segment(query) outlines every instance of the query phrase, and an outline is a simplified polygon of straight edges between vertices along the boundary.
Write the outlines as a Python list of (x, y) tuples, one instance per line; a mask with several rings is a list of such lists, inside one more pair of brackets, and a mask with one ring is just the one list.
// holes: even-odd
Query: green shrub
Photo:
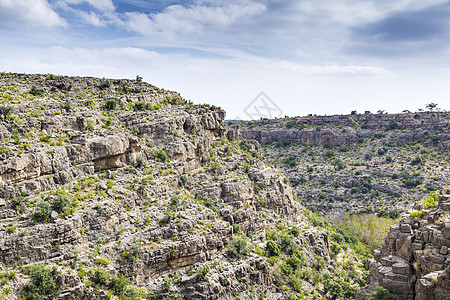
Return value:
[(338, 243), (343, 243), (345, 239), (343, 235), (337, 232), (333, 232), (331, 235), (331, 238)]
[(103, 78), (103, 79), (99, 85), (99, 88), (102, 90), (109, 88), (111, 85), (111, 83), (109, 79), (107, 79)]
[(60, 193), (58, 194), (57, 194), (55, 198), (51, 199), (53, 198), (47, 199), (51, 201), (51, 205), (52, 209), (60, 213), (65, 211), (66, 206), (70, 203), (70, 199), (65, 195)]
[(419, 178), (408, 178), (403, 180), (402, 180), (405, 184), (407, 188), (413, 188), (421, 184), (422, 182), (423, 181)]
[(56, 269), (51, 270), (46, 268), (45, 266), (33, 266), (27, 269), (26, 272), (32, 278), (29, 284), (25, 286), (24, 291), (24, 295), (25, 299), (30, 300), (36, 300), (41, 299), (45, 296), (53, 295), (57, 290), (55, 281), (53, 277), (56, 275)]
[(247, 240), (244, 238), (234, 238), (230, 246), (228, 248), (228, 254), (230, 257), (234, 257), (236, 258), (240, 256), (240, 255), (244, 255), (247, 254)]
[(170, 291), (172, 288), (172, 280), (169, 276), (165, 276), (167, 277), (164, 277), (163, 281), (164, 281), (161, 285), (161, 289), (163, 289), (165, 291)]
[(417, 221), (418, 220), (422, 218), (423, 212), (420, 210), (416, 211), (414, 211), (410, 212), (409, 217), (409, 218)]
[(105, 269), (101, 268), (97, 268), (94, 273), (93, 279), (94, 283), (107, 286), (109, 283), (111, 279), (111, 277), (110, 275)]
[(96, 263), (99, 264), (106, 266), (111, 264), (111, 262), (106, 258), (100, 258), (102, 257), (96, 259)]
[(295, 167), (297, 165), (297, 161), (298, 157), (295, 155), (289, 155), (285, 160), (284, 158), (283, 163), (288, 166), (293, 167)]
[(174, 215), (174, 213), (170, 210), (166, 210), (162, 219), (158, 220), (158, 223), (161, 227), (168, 223), (173, 219)]
[(153, 155), (157, 161), (161, 161), (161, 162), (165, 163), (169, 161), (169, 157), (168, 156), (165, 152), (164, 150), (160, 149), (155, 149), (152, 154), (154, 154)]
[(150, 299), (154, 299), (156, 298), (149, 296), (148, 298), (147, 296), (143, 290), (134, 286), (128, 285), (124, 293), (118, 298), (121, 300), (133, 300)]
[(242, 140), (239, 144), (239, 145), (241, 149), (242, 150), (246, 152), (248, 152), (250, 148), (249, 142), (246, 140)]
[(439, 192), (435, 191), (437, 192), (433, 192), (429, 193), (427, 197), (421, 201), (421, 204), (427, 209), (431, 208), (436, 207), (436, 204), (439, 199)]
[(118, 104), (116, 100), (114, 99), (111, 99), (107, 100), (104, 104), (104, 108), (107, 110), (112, 110), (116, 109), (116, 108)]
[(140, 255), (142, 248), (141, 242), (136, 240), (129, 250), (124, 250), (121, 254), (122, 259), (122, 263), (134, 263)]
[(143, 101), (137, 101), (133, 106), (133, 110), (137, 111), (141, 111), (151, 109), (152, 105), (150, 103)]
[(11, 106), (0, 106), (0, 114), (2, 117), (2, 121), (5, 121), (8, 116), (12, 113), (13, 109)]
[(291, 236), (287, 235), (280, 235), (279, 238), (279, 246), (281, 250), (287, 253), (291, 248), (293, 244), (293, 241)]
[(330, 249), (331, 251), (330, 256), (333, 258), (337, 256), (340, 252), (341, 251), (341, 247), (335, 242), (334, 243), (330, 245)]
[(34, 218), (39, 221), (44, 222), (46, 222), (49, 218), (51, 213), (51, 209), (50, 205), (46, 202), (44, 201), (40, 201), (42, 202), (39, 202), (34, 213)]
[(25, 197), (21, 196), (14, 198), (10, 200), (11, 202), (12, 208), (16, 210), (21, 210), (22, 208), (22, 203), (26, 202), (28, 200)]
[(129, 281), (124, 275), (120, 274), (117, 276), (112, 277), (109, 284), (109, 288), (112, 290), (115, 295), (121, 295), (123, 292), (125, 288), (129, 283)]
[(282, 262), (279, 266), (280, 269), (283, 274), (287, 276), (291, 275), (292, 271), (291, 266), (286, 262)]
[(303, 262), (301, 258), (300, 258), (296, 255), (292, 255), (291, 257), (287, 259), (287, 262), (288, 264), (294, 271), (300, 269), (303, 264)]
[(279, 248), (277, 243), (276, 242), (272, 240), (268, 240), (266, 245), (266, 249), (268, 253), (269, 256), (278, 256), (281, 252)]
[(45, 92), (43, 88), (37, 87), (33, 85), (30, 90), (29, 93), (35, 96), (39, 96), (41, 97), (45, 95)]
[(290, 234), (291, 234), (295, 237), (296, 237), (300, 234), (300, 230), (297, 226), (293, 226), (290, 230)]
[(372, 294), (367, 295), (364, 299), (365, 300), (392, 300), (394, 299), (394, 295), (386, 289), (384, 287), (378, 286), (376, 292)]
[(204, 267), (197, 270), (196, 273), (196, 279), (198, 282), (203, 281), (208, 281), (207, 275), (210, 270), (209, 266), (207, 265), (204, 266)]
[(136, 163), (138, 168), (145, 167), (146, 167), (145, 159), (141, 156), (138, 156), (136, 160)]
[(241, 231), (240, 226), (239, 224), (235, 223), (232, 225), (233, 229), (233, 233), (235, 234), (240, 232)]
[(419, 156), (417, 156), (412, 160), (411, 161), (411, 165), (414, 166), (419, 164), (423, 161), (422, 160)]
[[(363, 254), (365, 248), (372, 251), (381, 246), (391, 226), (398, 222), (396, 220), (388, 218), (380, 218), (373, 214), (359, 214), (353, 215), (343, 216), (334, 220), (337, 230), (344, 238), (348, 242), (352, 243), (354, 248), (358, 247), (360, 252)], [(356, 238), (365, 246), (362, 248), (354, 243), (356, 242)], [(338, 240), (337, 243), (341, 244)]]
[(315, 263), (313, 265), (315, 269), (319, 271), (326, 267), (327, 264), (326, 263), (325, 259), (323, 257), (316, 255), (315, 254), (315, 259), (316, 259)]
[(67, 112), (69, 112), (72, 108), (72, 104), (70, 100), (68, 99), (61, 104), (61, 108), (65, 110)]

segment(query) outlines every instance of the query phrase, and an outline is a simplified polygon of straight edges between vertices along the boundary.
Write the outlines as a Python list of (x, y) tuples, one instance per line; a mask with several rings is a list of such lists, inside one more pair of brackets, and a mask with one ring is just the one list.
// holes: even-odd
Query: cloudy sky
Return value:
[(251, 110), (265, 114), (264, 102), (273, 108), (271, 115), (341, 114), (356, 110), (399, 112), (406, 109), (414, 111), (436, 101), (442, 109), (450, 109), (450, 1), (436, 0), (259, 0), (193, 0), (187, 1), (163, 0), (0, 0), (0, 71), (92, 76), (118, 78), (135, 78), (138, 74), (146, 81), (160, 87), (178, 91), (186, 98), (198, 103), (211, 103), (225, 108), (229, 119), (253, 117)]

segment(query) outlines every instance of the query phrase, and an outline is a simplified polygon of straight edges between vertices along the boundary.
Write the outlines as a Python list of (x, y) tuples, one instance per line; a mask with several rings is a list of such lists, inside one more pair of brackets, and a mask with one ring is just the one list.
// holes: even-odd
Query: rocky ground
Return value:
[(139, 80), (118, 80), (75, 77), (2, 73), (0, 77), (0, 262), (0, 299), (173, 299), (177, 298), (196, 299), (288, 299), (353, 298), (359, 287), (365, 285), (365, 274), (361, 267), (369, 256), (354, 236), (334, 227), (324, 219), (304, 209), (283, 173), (261, 159), (262, 149), (257, 141), (242, 140), (240, 131), (224, 124), (225, 112), (215, 106), (191, 104), (175, 92), (166, 91)]

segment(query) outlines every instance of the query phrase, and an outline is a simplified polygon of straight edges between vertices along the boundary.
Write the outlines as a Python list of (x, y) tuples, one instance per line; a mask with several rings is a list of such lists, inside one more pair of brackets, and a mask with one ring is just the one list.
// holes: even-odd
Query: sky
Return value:
[(424, 109), (427, 103), (437, 103), (441, 109), (450, 110), (450, 1), (436, 0), (242, 0), (193, 0), (187, 1), (161, 0), (0, 0), (0, 71), (134, 79), (138, 74), (145, 81), (162, 88), (178, 91), (183, 97), (196, 103), (207, 103), (222, 107), (227, 111), (227, 119), (257, 119), (264, 117), (347, 114), (354, 110), (359, 112), (384, 110), (391, 113)]

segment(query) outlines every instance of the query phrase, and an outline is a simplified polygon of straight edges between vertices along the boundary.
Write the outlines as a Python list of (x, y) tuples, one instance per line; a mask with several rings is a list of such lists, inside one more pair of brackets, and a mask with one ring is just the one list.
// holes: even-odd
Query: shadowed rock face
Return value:
[(450, 191), (440, 195), (436, 208), (426, 210), (420, 205), (416, 205), (416, 210), (424, 210), (421, 218), (414, 220), (406, 214), (398, 224), (392, 226), (384, 244), (381, 248), (375, 251), (375, 258), (369, 262), (371, 284), (378, 284), (397, 293), (397, 299), (412, 299), (423, 300), (427, 299), (438, 300), (449, 299), (450, 294), (450, 241)]

